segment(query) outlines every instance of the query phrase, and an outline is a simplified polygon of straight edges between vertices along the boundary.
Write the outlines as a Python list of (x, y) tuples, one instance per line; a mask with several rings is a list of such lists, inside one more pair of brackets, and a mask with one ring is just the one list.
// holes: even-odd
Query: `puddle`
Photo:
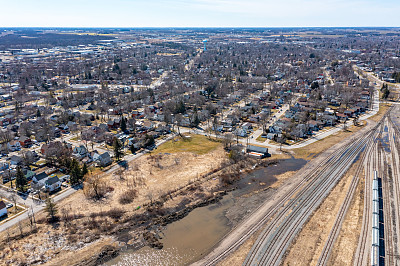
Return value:
[(233, 191), (234, 195), (239, 197), (243, 195), (269, 186), (278, 180), (274, 177), (289, 171), (294, 171), (298, 170), (305, 165), (307, 161), (303, 159), (298, 159), (292, 158), (290, 159), (282, 160), (278, 164), (263, 168), (258, 169), (248, 174), (235, 184), (238, 188), (237, 190)]
[(307, 160), (291, 158), (293, 159), (282, 160), (279, 164), (256, 170), (248, 174), (237, 183), (238, 189), (227, 194), (220, 202), (207, 206), (195, 209), (182, 219), (166, 226), (161, 235), (162, 237), (161, 241), (165, 247), (161, 250), (158, 250), (145, 247), (138, 250), (129, 250), (124, 251), (116, 258), (106, 263), (105, 265), (141, 265), (145, 266), (149, 265), (187, 265), (200, 259), (210, 252), (215, 245), (231, 230), (231, 225), (225, 215), (227, 211), (235, 206), (236, 198), (253, 191), (273, 184), (276, 180), (274, 176), (279, 175), (288, 171), (294, 171), (299, 169), (306, 164)]

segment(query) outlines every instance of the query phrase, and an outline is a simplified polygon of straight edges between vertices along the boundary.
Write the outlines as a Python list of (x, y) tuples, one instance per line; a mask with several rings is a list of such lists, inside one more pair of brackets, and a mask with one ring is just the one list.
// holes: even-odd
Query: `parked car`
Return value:
[(11, 203), (10, 203), (6, 205), (7, 210), (8, 208), (12, 208), (14, 205)]

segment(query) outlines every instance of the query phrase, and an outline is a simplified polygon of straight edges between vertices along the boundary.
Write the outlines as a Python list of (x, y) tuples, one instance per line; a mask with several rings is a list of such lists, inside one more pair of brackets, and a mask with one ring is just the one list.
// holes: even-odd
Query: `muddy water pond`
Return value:
[[(283, 160), (278, 164), (263, 168), (258, 169), (244, 176), (236, 185), (239, 188), (229, 193), (219, 202), (211, 205), (195, 209), (182, 219), (166, 226), (160, 235), (164, 248), (160, 250), (144, 247), (138, 250), (128, 250), (121, 252), (118, 257), (106, 263), (106, 265), (187, 265), (198, 260), (210, 252), (215, 245), (232, 229), (232, 222), (224, 215), (229, 211), (235, 211), (235, 205), (240, 197), (267, 186), (273, 184), (276, 180), (275, 176), (286, 172), (299, 170), (306, 162), (305, 160), (292, 158), (292, 159)], [(243, 210), (243, 216), (247, 212)]]

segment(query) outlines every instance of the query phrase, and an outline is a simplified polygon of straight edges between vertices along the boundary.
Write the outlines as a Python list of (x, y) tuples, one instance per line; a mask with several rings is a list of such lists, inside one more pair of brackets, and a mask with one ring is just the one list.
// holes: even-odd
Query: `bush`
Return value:
[(119, 199), (119, 203), (125, 205), (133, 202), (134, 198), (136, 198), (138, 193), (137, 190), (133, 189), (129, 189), (122, 194)]
[(111, 218), (115, 220), (118, 220), (123, 216), (124, 212), (123, 210), (119, 209), (112, 209), (107, 212), (107, 215)]

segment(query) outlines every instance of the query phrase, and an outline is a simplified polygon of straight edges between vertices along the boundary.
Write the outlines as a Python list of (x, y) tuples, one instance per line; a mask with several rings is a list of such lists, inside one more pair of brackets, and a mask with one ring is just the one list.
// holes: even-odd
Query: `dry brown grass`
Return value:
[(291, 177), (298, 172), (296, 171), (289, 171), (282, 174), (276, 176), (274, 177), (278, 180), (269, 187), (273, 188), (277, 188), (281, 186), (284, 181)]
[(349, 209), (347, 213), (337, 240), (334, 245), (330, 259), (328, 265), (353, 265), (353, 257), (357, 249), (358, 241), (361, 231), (363, 214), (364, 202), (364, 189), (365, 175), (360, 181), (357, 187), (357, 189), (353, 198)]
[[(227, 159), (225, 151), (220, 147), (207, 154), (201, 155), (190, 153), (162, 154), (143, 156), (130, 165), (129, 169), (120, 173), (103, 176), (102, 181), (106, 184), (108, 192), (100, 199), (87, 198), (81, 189), (58, 204), (61, 221), (58, 225), (50, 225), (45, 222), (45, 213), (38, 213), (35, 220), (39, 221), (37, 233), (26, 236), (22, 239), (11, 241), (11, 249), (4, 246), (0, 251), (0, 265), (20, 264), (34, 260), (33, 253), (38, 260), (46, 259), (49, 263), (58, 264), (61, 258), (72, 258), (77, 260), (76, 254), (80, 252), (94, 254), (96, 249), (92, 252), (89, 246), (97, 245), (98, 237), (106, 236), (114, 230), (119, 228), (121, 222), (135, 214), (140, 215), (145, 212), (144, 208), (136, 210), (137, 206), (142, 206), (157, 199), (160, 195), (172, 190), (186, 186), (194, 180), (220, 167)], [(191, 197), (190, 192), (183, 192), (164, 204), (164, 208), (176, 207), (176, 205)], [(119, 202), (120, 198), (125, 196), (128, 190), (137, 190), (137, 196), (131, 203)], [(219, 184), (219, 180), (210, 179), (201, 191), (207, 192)], [(2, 232), (0, 236), (3, 246), (7, 237), (6, 232)], [(13, 227), (10, 235), (18, 235), (18, 227)], [(24, 233), (26, 233), (29, 227), (25, 220)], [(66, 212), (72, 217), (66, 220)], [(195, 189), (191, 194), (198, 194)]]
[(368, 119), (371, 120), (375, 122), (378, 122), (385, 114), (392, 105), (393, 104), (385, 103), (380, 103), (380, 107), (378, 113)]
[(124, 205), (127, 204), (132, 203), (135, 198), (136, 198), (138, 193), (137, 190), (133, 189), (129, 189), (123, 193), (120, 197), (119, 199), (119, 203)]
[(221, 266), (242, 265), (247, 255), (250, 251), (252, 247), (257, 239), (259, 232), (254, 234), (247, 240), (235, 251), (226, 258), (216, 265)]

